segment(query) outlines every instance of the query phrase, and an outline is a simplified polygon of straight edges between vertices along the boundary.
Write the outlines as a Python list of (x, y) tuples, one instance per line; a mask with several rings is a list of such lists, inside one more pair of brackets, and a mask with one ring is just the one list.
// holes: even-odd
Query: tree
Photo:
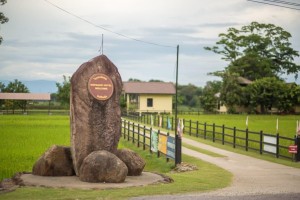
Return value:
[[(4, 92), (5, 88), (5, 84), (1, 82), (0, 83), (0, 93)], [(0, 109), (2, 109), (2, 107), (4, 104), (4, 100), (0, 99)]]
[(0, 92), (4, 92), (5, 86), (5, 84), (1, 82), (0, 83)]
[(156, 79), (150, 79), (149, 82), (164, 82), (164, 81)]
[[(20, 81), (16, 79), (12, 82), (9, 82), (5, 89), (4, 88), (4, 92), (9, 93), (29, 93), (29, 89)], [(25, 100), (5, 100), (5, 107), (7, 108), (11, 108), (13, 111), (14, 113), (15, 108), (21, 108), (24, 112), (26, 109), (27, 101)]]
[(299, 52), (293, 49), (289, 40), (292, 37), (290, 33), (279, 27), (272, 24), (261, 24), (257, 22), (252, 22), (250, 25), (244, 26), (239, 30), (235, 28), (229, 28), (227, 32), (219, 34), (220, 39), (216, 44), (216, 46), (210, 47), (205, 47), (206, 50), (212, 51), (223, 56), (222, 59), (230, 62), (227, 68), (230, 73), (236, 73), (240, 76), (247, 78), (251, 80), (255, 80), (264, 77), (279, 77), (283, 74), (294, 74), (296, 79), (298, 76), (298, 72), (300, 69), (300, 65), (294, 64), (294, 58), (299, 56)]
[(237, 74), (225, 73), (223, 75), (223, 81), (221, 91), (220, 100), (225, 104), (227, 108), (229, 113), (235, 113), (236, 111), (236, 106), (240, 106), (244, 105), (247, 98), (246, 98), (245, 94), (244, 89), (240, 84), (238, 80), (239, 76)]
[(299, 102), (298, 100), (300, 96), (300, 90), (298, 86), (292, 85), (287, 84), (283, 81), (274, 77), (268, 77), (257, 80), (247, 87), (247, 91), (249, 92), (250, 96), (250, 105), (253, 110), (260, 104), (261, 113), (265, 113), (273, 107), (277, 108), (282, 112), (291, 112), (292, 108)]
[(220, 92), (222, 83), (221, 81), (208, 81), (203, 89), (202, 94), (200, 97), (200, 105), (205, 111), (212, 112), (217, 108), (218, 103), (218, 99), (216, 95), (216, 94)]
[[(7, 23), (9, 19), (1, 12), (0, 13), (0, 23), (2, 24)], [(0, 5), (5, 5), (3, 4), (7, 3), (7, 0), (0, 0)], [(1, 44), (3, 40), (2, 36), (0, 36), (0, 44)]]
[(279, 96), (279, 100), (276, 106), (280, 112), (289, 113), (295, 112), (294, 109), (295, 106), (299, 104), (300, 100), (300, 86), (294, 83), (290, 83), (292, 84), (285, 84), (282, 86), (282, 90)]
[(63, 77), (64, 80), (62, 84), (60, 83), (56, 83), (56, 85), (58, 89), (57, 96), (56, 96), (58, 101), (61, 102), (62, 105), (67, 107), (68, 106), (70, 105), (70, 85), (71, 87), (70, 81), (70, 77), (66, 77), (64, 74)]
[(199, 96), (200, 96), (202, 92), (202, 88), (198, 88), (198, 87), (192, 84), (187, 84), (189, 85), (179, 85), (178, 88), (178, 95), (181, 102), (181, 104), (192, 107), (197, 107), (195, 106), (199, 105)]
[(128, 82), (143, 82), (141, 80), (132, 78), (129, 78)]

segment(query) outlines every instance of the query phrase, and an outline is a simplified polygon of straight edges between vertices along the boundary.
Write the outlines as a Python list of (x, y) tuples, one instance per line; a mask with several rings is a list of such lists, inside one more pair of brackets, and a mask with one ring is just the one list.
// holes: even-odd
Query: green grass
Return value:
[[(131, 197), (145, 195), (174, 194), (188, 192), (201, 192), (213, 190), (225, 187), (231, 183), (232, 175), (228, 172), (216, 166), (188, 156), (183, 155), (183, 161), (198, 166), (199, 170), (191, 172), (181, 173), (171, 173), (170, 171), (174, 166), (174, 161), (166, 162), (164, 157), (157, 158), (157, 154), (151, 154), (149, 150), (143, 151), (134, 144), (123, 139), (120, 139), (119, 148), (128, 148), (132, 149), (141, 155), (145, 160), (147, 164), (145, 170), (159, 173), (163, 173), (174, 179), (174, 183), (168, 184), (159, 184), (142, 187), (138, 187), (121, 189), (99, 190), (81, 190), (26, 187), (18, 188), (16, 191), (0, 195), (0, 199), (125, 199)], [(0, 173), (1, 179), (11, 177), (15, 172), (26, 171), (31, 171), (33, 164), (44, 151), (54, 144), (65, 145), (69, 145), (69, 134), (69, 118), (66, 116), (0, 116), (0, 143), (1, 147), (4, 151), (0, 151)]]
[(8, 115), (0, 115), (0, 144), (1, 148), (0, 155), (1, 160), (0, 165), (0, 179), (11, 177), (14, 173), (22, 171), (31, 171), (33, 164), (48, 148), (54, 144), (61, 145), (70, 145), (70, 130), (68, 124), (69, 120), (69, 116), (30, 116)]
[(188, 145), (190, 144), (183, 143), (182, 146), (187, 148), (198, 152), (204, 154), (214, 157), (227, 157), (222, 155), (212, 152), (213, 151), (209, 151), (205, 149), (193, 146), (194, 145)]

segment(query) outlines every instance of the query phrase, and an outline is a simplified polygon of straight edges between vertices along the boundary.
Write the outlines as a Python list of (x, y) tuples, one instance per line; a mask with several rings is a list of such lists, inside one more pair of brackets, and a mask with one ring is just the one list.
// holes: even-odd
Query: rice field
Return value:
[(39, 115), (35, 116), (19, 115), (0, 115), (0, 149), (1, 147), (0, 156), (0, 179), (11, 177), (14, 173), (22, 171), (31, 171), (34, 162), (50, 147), (54, 144), (70, 146), (70, 139), (69, 118), (68, 116), (57, 116)]

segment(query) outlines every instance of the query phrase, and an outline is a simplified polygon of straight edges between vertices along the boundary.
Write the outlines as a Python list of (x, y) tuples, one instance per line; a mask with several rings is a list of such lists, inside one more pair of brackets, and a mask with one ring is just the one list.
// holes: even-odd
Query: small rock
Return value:
[(198, 167), (194, 165), (187, 163), (182, 162), (182, 163), (176, 165), (176, 167), (171, 171), (176, 172), (184, 172), (198, 170)]
[(119, 149), (116, 154), (118, 158), (120, 158), (126, 165), (128, 169), (128, 176), (140, 176), (146, 164), (144, 160), (135, 152), (131, 150), (127, 149)]
[(54, 145), (45, 152), (37, 161), (34, 165), (33, 168), (32, 173), (33, 175), (48, 176), (72, 176), (75, 174), (71, 155), (70, 147)]

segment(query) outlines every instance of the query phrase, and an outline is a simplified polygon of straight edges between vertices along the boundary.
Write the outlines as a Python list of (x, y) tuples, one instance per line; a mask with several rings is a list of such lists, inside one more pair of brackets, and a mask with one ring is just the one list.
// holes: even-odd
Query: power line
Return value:
[(286, 5), (287, 5), (288, 2), (283, 5), (275, 4), (275, 2), (273, 3), (269, 3), (260, 1), (252, 0), (246, 0), (248, 1), (258, 3), (269, 5), (280, 7), (285, 8), (296, 10), (300, 10), (299, 8), (295, 8), (287, 6), (283, 6)]
[(97, 28), (99, 28), (111, 33), (115, 34), (121, 37), (122, 37), (139, 42), (144, 43), (149, 45), (153, 45), (163, 47), (172, 48), (176, 48), (178, 47), (167, 45), (165, 45), (157, 43), (147, 41), (139, 39), (134, 38), (121, 33), (116, 32), (102, 26), (100, 26), (79, 16), (64, 9), (65, 8), (60, 7), (57, 5), (47, 0), (44, 0), (44, 1), (60, 10), (74, 17), (91, 25)]
[(279, 0), (264, 0), (262, 1), (266, 1), (282, 4), (296, 6), (300, 6), (300, 4), (292, 2), (290, 2)]

